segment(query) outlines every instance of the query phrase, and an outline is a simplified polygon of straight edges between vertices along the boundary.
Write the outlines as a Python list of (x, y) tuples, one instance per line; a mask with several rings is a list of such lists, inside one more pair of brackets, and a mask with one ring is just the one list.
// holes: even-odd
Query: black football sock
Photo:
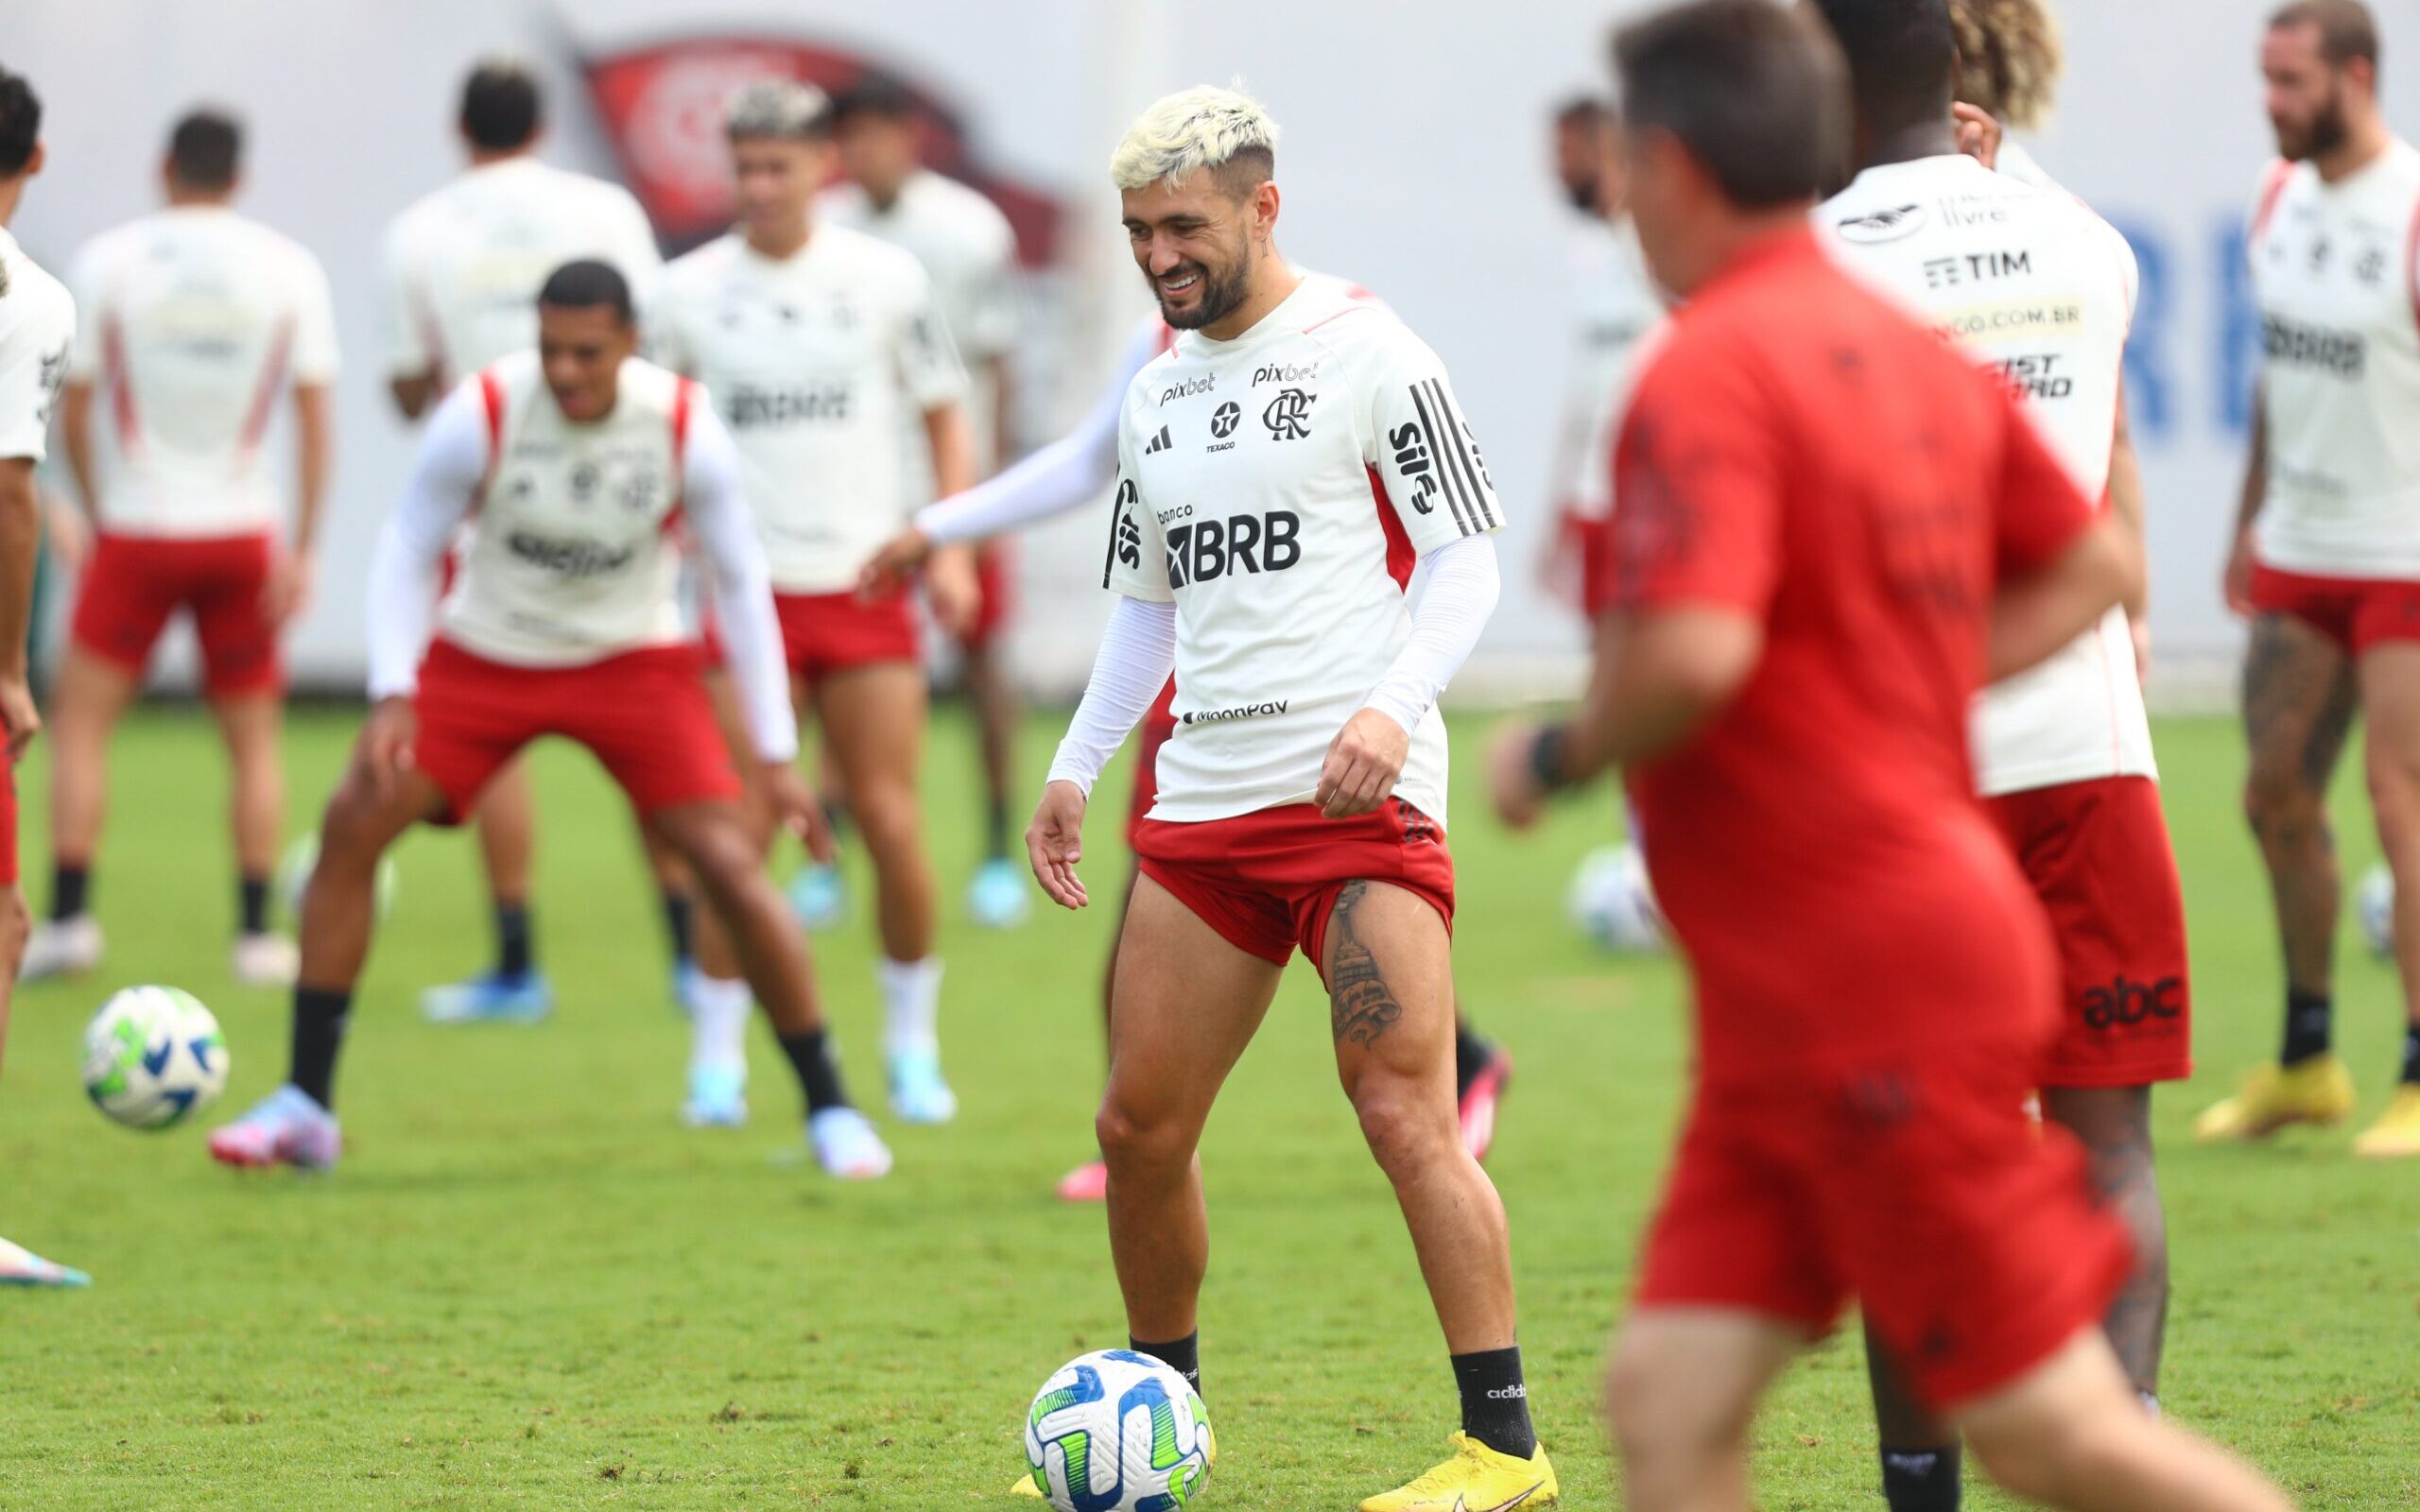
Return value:
[(2279, 1063), (2287, 1068), (2329, 1052), (2332, 1035), (2332, 998), (2326, 994), (2310, 993), (2290, 988), (2287, 995), (2286, 1027)]
[(675, 960), (683, 964), (694, 958), (694, 902), (686, 893), (665, 891), (661, 896), (662, 908)]
[(239, 929), (242, 934), (254, 936), (268, 934), (268, 880), (264, 876), (244, 875), (239, 877)]
[(1527, 1460), (1534, 1454), (1538, 1444), (1530, 1415), (1518, 1345), (1504, 1349), (1452, 1355), (1451, 1362), (1460, 1392), (1462, 1432), (1490, 1448), (1516, 1459)]
[(2420, 1024), (2407, 1027), (2404, 1044), (2401, 1075), (2401, 1082), (2406, 1085), (2420, 1085)]
[(1961, 1451), (1956, 1441), (1945, 1445), (1920, 1449), (1897, 1449), (1886, 1446), (1881, 1451), (1883, 1493), (1891, 1512), (1957, 1512), (1961, 1505)]
[(1201, 1370), (1199, 1357), (1199, 1330), (1181, 1339), (1167, 1343), (1151, 1343), (1130, 1338), (1130, 1350), (1157, 1358), (1184, 1377), (1198, 1396), (1201, 1390)]
[(1455, 1053), (1458, 1096), (1468, 1090), (1473, 1080), (1493, 1057), (1495, 1053), (1492, 1045), (1458, 1018), (1456, 1027)]
[(88, 908), (91, 876), (89, 864), (70, 864), (62, 861), (55, 864), (52, 904), (49, 917), (54, 921), (70, 919), (81, 916)]
[(1004, 799), (994, 796), (988, 803), (985, 820), (985, 860), (1001, 861), (1009, 856), (1010, 819), (1008, 806)]
[(332, 1086), (336, 1064), (346, 1031), (353, 996), (351, 990), (299, 988), (295, 988), (291, 1035), (289, 1081), (327, 1108), (333, 1109)]
[(498, 903), (493, 911), (498, 949), (496, 974), (506, 978), (517, 979), (529, 974), (534, 965), (530, 915), (527, 903), (506, 904)]
[(829, 1108), (851, 1106), (836, 1062), (831, 1055), (826, 1030), (819, 1029), (797, 1035), (781, 1034), (777, 1037), (798, 1077), (810, 1115)]

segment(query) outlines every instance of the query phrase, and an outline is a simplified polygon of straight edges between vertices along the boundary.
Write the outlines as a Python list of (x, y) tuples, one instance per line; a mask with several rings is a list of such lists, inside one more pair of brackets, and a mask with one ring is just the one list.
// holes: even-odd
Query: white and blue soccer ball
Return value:
[[(276, 869), (277, 895), (291, 918), (300, 919), (303, 897), (319, 857), (320, 840), (316, 832), (304, 833), (292, 842), (281, 857)], [(392, 855), (381, 855), (374, 875), (374, 904), (377, 917), (383, 919), (390, 910), (397, 888), (397, 872)]]
[(1034, 1399), (1026, 1420), (1025, 1448), (1036, 1486), (1059, 1512), (1176, 1512), (1197, 1498), (1211, 1468), (1215, 1443), (1202, 1402), (1182, 1375), (1157, 1358), (1124, 1349), (1083, 1354), (1053, 1373)]
[(1664, 920), (1655, 902), (1642, 850), (1628, 843), (1599, 847), (1584, 856), (1566, 889), (1566, 912), (1575, 928), (1607, 950), (1652, 954), (1665, 946)]
[(82, 1080), (89, 1098), (107, 1117), (130, 1127), (149, 1130), (169, 1128), (214, 1103), (225, 1087), (231, 1057), (222, 1033), (212, 1012), (190, 993), (175, 988), (147, 986), (126, 988), (112, 996), (87, 1026), (82, 1044)]
[(2392, 955), (2394, 948), (2393, 929), (2395, 896), (2395, 885), (2391, 869), (2382, 862), (2374, 866), (2362, 878), (2356, 890), (2356, 914), (2360, 930), (2372, 952), (2382, 958)]

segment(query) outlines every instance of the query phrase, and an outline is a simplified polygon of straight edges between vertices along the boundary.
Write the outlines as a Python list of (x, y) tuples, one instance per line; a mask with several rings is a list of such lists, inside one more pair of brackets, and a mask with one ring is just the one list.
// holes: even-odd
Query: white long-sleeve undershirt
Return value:
[[(369, 644), (369, 694), (373, 700), (412, 695), (435, 624), (444, 558), (475, 504), (489, 465), (487, 423), (475, 383), (465, 383), (433, 415), (401, 495), (385, 524), (370, 566), (366, 594)], [(730, 434), (709, 406), (693, 409), (683, 451), (683, 508), (691, 534), (700, 549), (723, 627), (728, 657), (757, 753), (767, 762), (789, 762), (797, 753), (797, 730), (767, 564), (741, 490), (738, 454)]]
[(1114, 606), (1086, 690), (1050, 767), (1047, 782), (1073, 781), (1088, 798), (1103, 768), (1168, 681), (1176, 663), (1177, 609), (1172, 602), (1149, 601), (1120, 596)]

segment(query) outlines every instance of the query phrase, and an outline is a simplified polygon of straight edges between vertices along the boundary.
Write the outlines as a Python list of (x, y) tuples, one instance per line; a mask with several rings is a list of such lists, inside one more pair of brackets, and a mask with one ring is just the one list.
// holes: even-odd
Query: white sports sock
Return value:
[(692, 986), (693, 1044), (692, 1066), (721, 1065), (745, 1071), (745, 1034), (752, 1005), (752, 992), (744, 980), (722, 980), (700, 975)]
[(938, 1051), (937, 1023), (942, 964), (936, 955), (917, 961), (902, 962), (885, 958), (878, 963), (877, 975), (886, 1005), (886, 1051), (894, 1054), (904, 1050)]

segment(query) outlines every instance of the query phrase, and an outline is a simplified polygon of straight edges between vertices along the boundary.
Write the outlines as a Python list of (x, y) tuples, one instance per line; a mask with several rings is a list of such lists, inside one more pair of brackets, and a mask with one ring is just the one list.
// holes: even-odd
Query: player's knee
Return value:
[(363, 783), (350, 781), (337, 788), (323, 812), (319, 856), (314, 869), (369, 868), (373, 866), (380, 847), (376, 798)]
[(848, 816), (863, 836), (868, 847), (878, 851), (893, 847), (913, 845), (917, 840), (920, 822), (914, 790), (902, 782), (869, 782), (851, 792)]
[(2123, 1458), (2123, 1437), (2128, 1426), (2121, 1414), (2115, 1422), (2094, 1414), (2075, 1413), (2054, 1418), (2030, 1418), (2023, 1430), (1968, 1427), (1967, 1444), (1985, 1473), (2004, 1489), (2023, 1500), (2057, 1503), (2066, 1501), (2074, 1489), (2104, 1484)]
[(1461, 1147), (1449, 1108), (1438, 1108), (1426, 1086), (1411, 1078), (1374, 1074), (1362, 1075), (1352, 1091), (1352, 1099), (1364, 1139), (1377, 1163), (1390, 1177), (1399, 1178), (1428, 1167), (1442, 1154)]
[(1115, 1171), (1136, 1173), (1181, 1168), (1191, 1159), (1191, 1142), (1178, 1121), (1113, 1095), (1105, 1096), (1095, 1117), (1096, 1136), (1103, 1160)]
[(1739, 1448), (1746, 1426), (1745, 1417), (1728, 1418), (1703, 1412), (1687, 1393), (1673, 1390), (1675, 1381), (1685, 1377), (1685, 1363), (1661, 1359), (1658, 1353), (1626, 1340), (1608, 1369), (1606, 1383), (1607, 1409), (1618, 1451), (1632, 1476), (1652, 1476), (1675, 1468), (1712, 1460)]
[(0, 902), (0, 962), (4, 962), (11, 977), (22, 959), (23, 953), (31, 932), (31, 914), (22, 890), (12, 887), (8, 890), (5, 902)]

